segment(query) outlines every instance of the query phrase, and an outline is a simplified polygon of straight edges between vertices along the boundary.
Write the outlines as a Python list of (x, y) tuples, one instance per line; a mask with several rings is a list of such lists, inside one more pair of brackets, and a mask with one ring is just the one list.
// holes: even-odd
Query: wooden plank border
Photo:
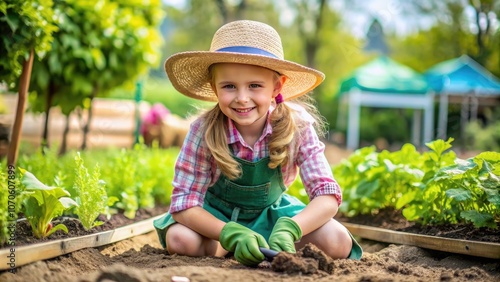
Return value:
[(374, 227), (356, 224), (341, 222), (353, 235), (372, 240), (388, 243), (402, 244), (416, 246), (429, 249), (473, 256), (497, 259), (500, 259), (500, 244), (496, 243), (454, 239), (434, 236), (416, 234), (412, 233), (397, 231)]
[[(68, 238), (30, 245), (15, 247), (15, 252), (11, 252), (10, 246), (0, 250), (0, 270), (6, 270), (11, 268), (11, 259), (12, 257), (16, 268), (27, 264), (42, 260), (53, 258), (79, 250), (91, 247), (97, 247), (113, 243), (136, 236), (147, 233), (154, 230), (153, 221), (163, 215), (160, 215), (155, 217), (111, 230), (101, 232), (78, 237)], [(14, 254), (14, 259), (11, 255)]]

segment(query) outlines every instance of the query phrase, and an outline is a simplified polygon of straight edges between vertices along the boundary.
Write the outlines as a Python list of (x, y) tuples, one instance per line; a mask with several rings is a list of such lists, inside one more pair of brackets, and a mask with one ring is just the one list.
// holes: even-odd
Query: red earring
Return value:
[(280, 104), (284, 102), (284, 101), (283, 97), (281, 93), (279, 93), (275, 98), (275, 100), (276, 104)]

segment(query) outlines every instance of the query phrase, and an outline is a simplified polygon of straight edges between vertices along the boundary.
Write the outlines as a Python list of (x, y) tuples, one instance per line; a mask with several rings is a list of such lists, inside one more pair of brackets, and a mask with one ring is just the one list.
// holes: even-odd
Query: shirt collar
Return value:
[[(239, 142), (244, 144), (243, 139), (241, 135), (237, 129), (234, 123), (231, 119), (228, 119), (228, 135), (227, 140), (228, 144), (233, 144)], [(259, 137), (259, 142), (265, 136), (270, 135), (272, 132), (272, 127), (270, 123), (270, 115), (271, 111), (275, 108), (272, 108), (268, 111), (267, 116), (266, 123), (262, 134), (260, 138)]]

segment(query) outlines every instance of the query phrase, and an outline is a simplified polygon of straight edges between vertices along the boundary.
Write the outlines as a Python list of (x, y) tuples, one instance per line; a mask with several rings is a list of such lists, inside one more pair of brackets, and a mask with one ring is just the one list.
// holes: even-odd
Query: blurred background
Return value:
[(348, 152), (364, 146), (375, 145), (377, 149), (399, 150), (405, 142), (421, 147), (430, 140), (454, 138), (454, 148), (461, 152), (493, 150), (500, 151), (500, 0), (373, 0), (283, 0), (105, 0), (89, 1), (29, 0), (0, 2), (0, 23), (3, 42), (0, 75), (2, 99), (0, 105), (4, 143), (8, 144), (9, 131), (13, 123), (22, 64), (31, 49), (35, 50), (26, 114), (23, 122), (21, 151), (29, 151), (40, 146), (56, 146), (61, 149), (114, 146), (130, 147), (141, 140), (149, 144), (156, 138), (162, 147), (181, 145), (190, 120), (199, 108), (211, 105), (186, 98), (174, 90), (163, 70), (163, 61), (173, 53), (191, 50), (208, 50), (214, 32), (223, 24), (238, 19), (258, 20), (272, 25), (281, 34), (286, 58), (320, 70), (326, 74), (326, 81), (313, 92), (320, 111), (329, 122), (328, 144)]

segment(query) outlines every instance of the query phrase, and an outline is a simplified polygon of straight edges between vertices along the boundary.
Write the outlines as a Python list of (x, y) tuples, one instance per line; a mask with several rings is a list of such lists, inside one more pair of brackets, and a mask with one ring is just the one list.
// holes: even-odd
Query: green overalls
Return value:
[[(225, 222), (234, 221), (245, 226), (258, 233), (268, 240), (271, 232), (278, 218), (285, 216), (289, 217), (293, 217), (305, 208), (305, 204), (294, 197), (285, 193), (286, 188), (283, 182), (282, 172), (280, 168), (272, 169), (268, 168), (269, 157), (267, 157), (255, 162), (248, 161), (235, 157), (236, 160), (240, 163), (242, 171), (242, 175), (239, 179), (232, 181), (221, 174), (217, 182), (212, 186), (208, 188), (205, 197), (203, 208), (219, 219)], [(161, 245), (165, 248), (166, 246), (165, 238), (166, 232), (169, 226), (176, 222), (169, 213), (154, 221)], [(362, 254), (362, 249), (353, 237), (353, 246), (349, 258), (356, 259), (360, 259)]]

